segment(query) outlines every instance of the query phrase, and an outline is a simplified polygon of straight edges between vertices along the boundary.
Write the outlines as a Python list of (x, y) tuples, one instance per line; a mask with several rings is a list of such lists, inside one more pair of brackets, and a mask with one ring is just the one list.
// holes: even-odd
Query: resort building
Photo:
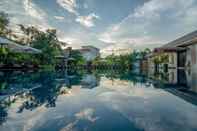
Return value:
[(156, 71), (160, 71), (159, 72), (163, 70), (166, 72), (169, 70), (167, 69), (177, 69), (178, 65), (178, 61), (177, 61), (179, 50), (179, 48), (167, 48), (161, 47), (163, 48), (156, 48), (154, 51), (154, 56), (153, 60), (155, 64)]
[(79, 50), (83, 57), (87, 62), (93, 61), (96, 57), (100, 56), (100, 50), (97, 48), (93, 46), (82, 46), (81, 50), (80, 48)]
[(56, 56), (56, 59), (59, 59), (61, 61), (59, 65), (58, 64), (57, 68), (64, 68), (71, 64), (71, 63), (75, 63), (76, 61), (72, 56), (72, 52), (75, 51), (79, 52), (85, 60), (87, 63), (88, 64), (92, 62), (90, 61), (93, 61), (96, 57), (100, 56), (100, 50), (98, 48), (91, 46), (83, 46), (79, 49), (72, 49), (72, 47), (66, 47), (68, 48), (64, 49), (64, 51), (63, 55), (59, 56)]
[(153, 51), (154, 57), (151, 57), (151, 58), (154, 63), (155, 71), (162, 70), (166, 70), (164, 71), (168, 72), (168, 69), (188, 69), (192, 71), (193, 72), (197, 72), (197, 31), (195, 31), (182, 37), (164, 45), (163, 47), (157, 48)]

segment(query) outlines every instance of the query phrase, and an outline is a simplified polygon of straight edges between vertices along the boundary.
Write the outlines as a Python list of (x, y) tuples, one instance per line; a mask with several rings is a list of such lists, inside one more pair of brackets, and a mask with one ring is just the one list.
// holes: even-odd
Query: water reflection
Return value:
[[(149, 78), (153, 79), (156, 82), (161, 83), (164, 85), (162, 86), (170, 87), (174, 86), (175, 87), (180, 87), (185, 88), (192, 91), (197, 93), (197, 73), (195, 72), (191, 72), (190, 70), (176, 69), (169, 69), (169, 71), (165, 73), (166, 72), (162, 72), (152, 75), (154, 74), (150, 75), (149, 74)], [(161, 87), (160, 85), (159, 87)]]
[[(152, 131), (169, 131), (173, 131), (177, 129), (185, 131), (186, 130), (197, 130), (196, 119), (197, 107), (195, 101), (196, 82), (197, 78), (195, 74), (177, 70), (170, 71), (169, 74), (162, 74), (157, 75), (157, 81), (144, 76), (134, 75), (130, 72), (114, 71), (104, 71), (98, 70), (90, 72), (82, 71), (52, 72), (25, 72), (0, 72), (0, 130), (3, 131), (14, 130), (19, 131), (24, 130), (41, 131), (45, 130), (50, 131), (58, 130), (67, 131), (75, 130), (78, 131), (82, 130), (93, 131), (100, 130), (105, 131), (118, 131), (122, 130), (127, 131), (133, 130), (139, 131), (143, 130)], [(173, 88), (175, 84), (177, 88)]]
[(197, 73), (195, 72), (191, 72), (190, 70), (176, 69), (169, 69), (169, 71), (165, 73), (166, 72), (162, 72), (149, 76), (152, 80), (152, 82), (156, 88), (162, 88), (171, 93), (193, 104), (197, 105)]

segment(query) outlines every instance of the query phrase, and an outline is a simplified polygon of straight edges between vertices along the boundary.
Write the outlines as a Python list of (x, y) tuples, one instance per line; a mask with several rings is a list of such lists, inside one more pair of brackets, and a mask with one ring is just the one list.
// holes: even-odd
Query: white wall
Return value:
[(169, 81), (167, 81), (171, 84), (177, 84), (178, 80), (177, 71), (177, 69), (169, 69), (169, 73), (167, 74), (169, 74), (168, 78), (169, 76)]
[(187, 80), (187, 84), (190, 88), (190, 90), (196, 92), (197, 94), (197, 73), (196, 72), (192, 72), (186, 71)]
[(197, 73), (197, 44), (195, 44), (190, 46), (189, 46), (187, 50), (186, 62), (186, 66), (188, 66), (190, 62), (190, 65), (191, 71)]
[(155, 70), (155, 66), (153, 61), (153, 57), (149, 57), (148, 60), (148, 75), (150, 76), (154, 74)]
[(86, 61), (92, 61), (93, 60), (100, 55), (100, 51), (94, 48), (89, 47), (85, 47), (89, 50), (87, 51), (83, 51), (81, 52), (83, 57)]
[(177, 53), (175, 52), (171, 52), (166, 54), (170, 55), (169, 56), (169, 62), (167, 63), (169, 68), (175, 68), (173, 69), (177, 68), (178, 64), (178, 62), (177, 64), (178, 60)]

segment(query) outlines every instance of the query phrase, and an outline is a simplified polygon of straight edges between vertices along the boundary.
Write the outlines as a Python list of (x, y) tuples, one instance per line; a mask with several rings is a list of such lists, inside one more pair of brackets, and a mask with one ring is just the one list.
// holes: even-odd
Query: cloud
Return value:
[[(25, 11), (26, 18), (28, 19), (25, 21), (32, 25), (39, 27), (41, 30), (45, 30), (49, 28), (51, 28), (51, 27), (48, 22), (48, 14), (46, 14), (44, 10), (42, 10), (39, 6), (32, 2), (32, 0), (24, 0), (23, 3), (23, 7)], [(27, 17), (32, 17), (30, 18)]]
[[(102, 57), (106, 57), (106, 56), (110, 55), (115, 52), (116, 55), (125, 54), (131, 53), (134, 49), (137, 49), (142, 50), (146, 48), (150, 48), (150, 49), (160, 46), (157, 44), (161, 42), (157, 40), (147, 36), (135, 38), (132, 38), (116, 39), (111, 38), (110, 33), (105, 33), (105, 34), (100, 35), (98, 39), (103, 42), (106, 43), (107, 43), (107, 47), (104, 47), (101, 51)], [(146, 45), (143, 44), (146, 43)]]
[(83, 6), (84, 9), (88, 9), (88, 4), (86, 3), (84, 3)]
[(100, 17), (97, 15), (93, 13), (92, 13), (87, 16), (78, 16), (76, 20), (76, 22), (78, 22), (82, 25), (89, 28), (92, 27), (96, 26), (95, 25), (95, 20), (99, 19)]
[(120, 22), (114, 25), (112, 25), (104, 32), (100, 34), (99, 39), (104, 42), (111, 44), (111, 42), (122, 43), (127, 43), (132, 45), (138, 48), (149, 47), (149, 45), (160, 45), (175, 39), (187, 33), (191, 32), (197, 28), (196, 21), (197, 23), (197, 4), (195, 0), (188, 0), (187, 2), (184, 0), (151, 0), (146, 2), (142, 5), (138, 7)]
[(60, 16), (54, 16), (54, 18), (61, 21), (65, 19), (64, 17)]
[(110, 32), (106, 32), (102, 34), (98, 37), (98, 41), (99, 40), (106, 43), (116, 43), (117, 41), (113, 39), (112, 40), (111, 33)]
[(76, 10), (77, 5), (75, 0), (57, 0), (57, 3), (63, 8), (67, 10), (67, 11), (76, 15), (78, 15), (78, 12)]
[(37, 5), (31, 2), (33, 1), (29, 0), (24, 0), (23, 2), (24, 8), (26, 13), (32, 17), (40, 20), (43, 20), (46, 15), (43, 10), (36, 6)]
[(17, 24), (30, 25), (36, 26), (37, 27), (42, 30), (53, 27), (49, 24), (48, 19), (48, 14), (41, 8), (35, 3), (31, 0), (15, 0), (13, 1), (0, 1), (0, 11), (4, 11), (4, 12), (8, 13), (8, 14), (10, 18), (10, 26), (14, 31), (15, 29)]
[(78, 49), (81, 48), (82, 44), (81, 42), (83, 41), (81, 40), (80, 39), (76, 37), (72, 37), (66, 36), (67, 37), (63, 36), (58, 39), (61, 41), (63, 41), (67, 43), (68, 45), (64, 48), (71, 47), (74, 49)]
[[(57, 0), (57, 2), (61, 7), (65, 9), (70, 13), (74, 14), (76, 17), (75, 21), (79, 23), (83, 26), (88, 27), (86, 28), (94, 27), (95, 25), (95, 20), (100, 18), (99, 16), (94, 13), (88, 14), (90, 15), (84, 16), (80, 15), (80, 14), (77, 10), (78, 7), (80, 7), (80, 5), (77, 5), (76, 0)], [(84, 2), (83, 7), (84, 9), (88, 9), (88, 5), (85, 3)]]

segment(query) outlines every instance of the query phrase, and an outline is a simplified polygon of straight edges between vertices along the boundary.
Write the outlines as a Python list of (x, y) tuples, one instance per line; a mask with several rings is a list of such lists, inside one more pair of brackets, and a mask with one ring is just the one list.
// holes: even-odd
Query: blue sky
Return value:
[(0, 11), (4, 11), (9, 14), (11, 22), (11, 26), (15, 27), (16, 24), (34, 25), (41, 29), (52, 28), (56, 28), (58, 31), (58, 38), (68, 43), (74, 47), (78, 47), (82, 45), (93, 45), (105, 50), (112, 48), (130, 48), (141, 49), (147, 47), (152, 47), (160, 45), (175, 39), (187, 33), (189, 33), (197, 29), (197, 0), (123, 0), (0, 0)]

